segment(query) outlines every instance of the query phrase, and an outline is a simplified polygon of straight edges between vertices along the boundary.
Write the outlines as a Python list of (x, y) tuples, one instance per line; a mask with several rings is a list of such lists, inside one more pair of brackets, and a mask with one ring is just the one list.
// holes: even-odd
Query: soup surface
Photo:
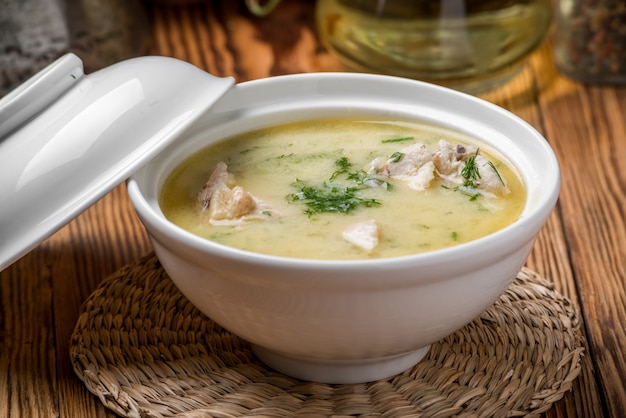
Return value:
[(523, 210), (526, 198), (524, 186), (513, 166), (475, 139), (458, 132), (416, 122), (368, 120), (316, 120), (278, 126), (251, 132), (225, 140), (201, 150), (186, 160), (169, 175), (161, 191), (160, 204), (165, 216), (180, 227), (210, 240), (249, 251), (289, 257), (320, 259), (356, 259), (400, 256), (434, 250), (467, 242), (491, 233), (515, 221)]

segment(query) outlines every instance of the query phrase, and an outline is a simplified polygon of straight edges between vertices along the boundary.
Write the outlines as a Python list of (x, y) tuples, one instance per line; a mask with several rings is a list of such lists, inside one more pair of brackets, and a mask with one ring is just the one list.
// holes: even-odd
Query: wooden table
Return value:
[[(572, 390), (544, 416), (551, 417), (626, 417), (626, 161), (626, 89), (615, 87), (590, 87), (569, 80), (557, 73), (552, 63), (550, 42), (536, 52), (521, 74), (508, 84), (482, 97), (514, 112), (542, 132), (554, 148), (562, 165), (563, 182), (560, 201), (540, 235), (527, 265), (550, 281), (579, 308), (587, 343), (582, 372)], [(68, 354), (69, 341), (82, 303), (104, 278), (124, 265), (151, 251), (145, 231), (135, 215), (122, 184), (30, 253), (0, 273), (0, 416), (51, 417), (112, 416), (73, 373)], [(210, 2), (181, 7), (153, 4), (148, 10), (151, 44), (149, 53), (175, 57), (188, 61), (216, 75), (232, 75), (239, 81), (300, 72), (343, 70), (335, 58), (319, 46), (313, 22), (313, 1), (287, 0), (266, 19), (253, 18), (241, 3), (236, 1)]]

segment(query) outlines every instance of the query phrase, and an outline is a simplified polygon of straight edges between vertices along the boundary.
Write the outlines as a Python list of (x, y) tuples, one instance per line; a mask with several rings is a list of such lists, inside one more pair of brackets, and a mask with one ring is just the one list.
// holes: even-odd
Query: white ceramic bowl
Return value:
[[(545, 139), (526, 123), (503, 109), (471, 96), (429, 84), (385, 76), (325, 73), (276, 77), (238, 84), (178, 139), (132, 177), (128, 184), (130, 197), (151, 238), (155, 251), (172, 280), (191, 302), (214, 321), (252, 344), (254, 351), (263, 362), (280, 371), (302, 379), (332, 383), (349, 383), (375, 380), (399, 373), (413, 366), (427, 353), (429, 345), (463, 327), (491, 305), (503, 292), (524, 264), (539, 231), (556, 203), (560, 186), (560, 174), (557, 159)], [(265, 126), (303, 119), (371, 115), (397, 119), (413, 118), (454, 128), (481, 139), (500, 152), (516, 165), (527, 186), (528, 198), (522, 216), (510, 226), (478, 240), (446, 249), (405, 257), (360, 261), (330, 261), (284, 258), (247, 252), (208, 241), (183, 230), (165, 219), (159, 207), (158, 196), (165, 178), (182, 161), (197, 150), (226, 137)]]

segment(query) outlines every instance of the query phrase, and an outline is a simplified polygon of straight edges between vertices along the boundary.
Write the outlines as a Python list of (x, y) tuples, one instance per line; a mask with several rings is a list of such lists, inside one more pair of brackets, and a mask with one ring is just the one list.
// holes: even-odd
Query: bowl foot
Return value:
[(253, 344), (251, 349), (261, 361), (270, 367), (289, 376), (304, 380), (330, 384), (342, 384), (363, 383), (391, 377), (412, 367), (425, 357), (428, 352), (430, 345), (421, 348), (415, 351), (384, 357), (364, 359), (337, 360), (290, 356)]

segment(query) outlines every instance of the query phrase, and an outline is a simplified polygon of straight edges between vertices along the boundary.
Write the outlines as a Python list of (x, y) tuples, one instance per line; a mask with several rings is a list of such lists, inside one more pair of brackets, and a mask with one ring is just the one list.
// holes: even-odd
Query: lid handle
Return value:
[(84, 76), (83, 63), (75, 54), (69, 53), (58, 59), (23, 83), (0, 100), (0, 140), (32, 118), (58, 99), (65, 92), (72, 88), (74, 84)]

